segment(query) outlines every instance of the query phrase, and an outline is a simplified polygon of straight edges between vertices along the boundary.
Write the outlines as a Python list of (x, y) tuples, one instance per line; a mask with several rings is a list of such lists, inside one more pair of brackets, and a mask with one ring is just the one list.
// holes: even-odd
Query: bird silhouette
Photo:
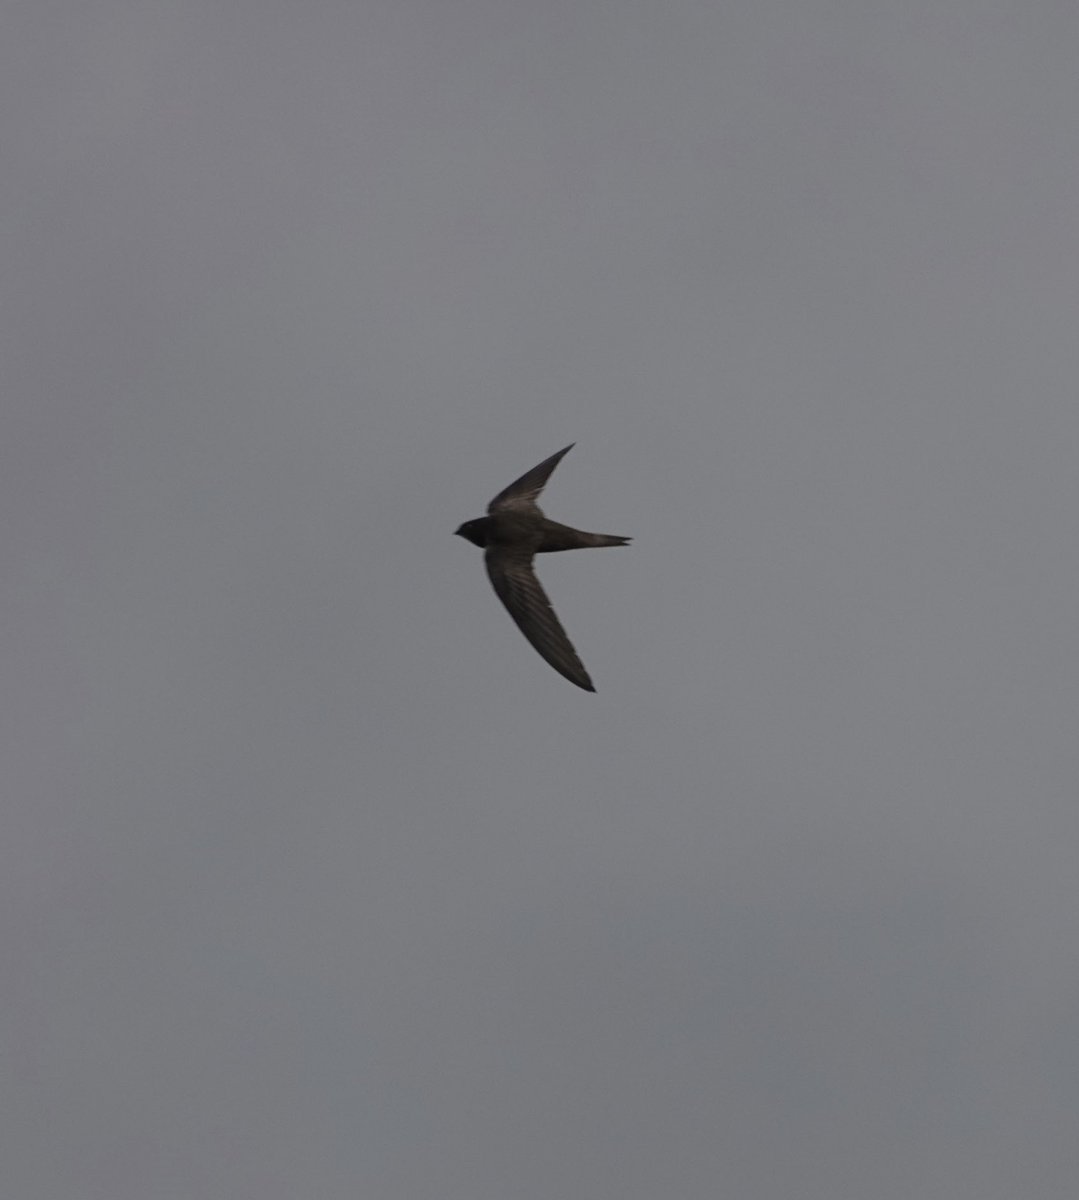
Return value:
[(485, 550), (485, 566), (495, 592), (527, 640), (552, 667), (572, 683), (591, 693), (596, 689), (563, 628), (534, 571), (534, 555), (578, 548), (627, 545), (630, 538), (581, 531), (547, 519), (536, 502), (554, 469), (573, 446), (573, 442), (521, 476), (502, 491), (489, 503), (486, 516), (465, 522), (455, 533)]

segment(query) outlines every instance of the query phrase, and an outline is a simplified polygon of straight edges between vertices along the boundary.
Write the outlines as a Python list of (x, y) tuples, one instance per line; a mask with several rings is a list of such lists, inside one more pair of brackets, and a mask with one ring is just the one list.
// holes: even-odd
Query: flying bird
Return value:
[(596, 691), (591, 680), (552, 607), (533, 569), (534, 554), (588, 547), (620, 546), (629, 544), (630, 538), (580, 531), (548, 519), (535, 502), (558, 463), (573, 446), (573, 442), (521, 476), (490, 501), (486, 516), (465, 522), (455, 533), (485, 550), (485, 566), (495, 592), (529, 643), (554, 669), (575, 685), (589, 692)]

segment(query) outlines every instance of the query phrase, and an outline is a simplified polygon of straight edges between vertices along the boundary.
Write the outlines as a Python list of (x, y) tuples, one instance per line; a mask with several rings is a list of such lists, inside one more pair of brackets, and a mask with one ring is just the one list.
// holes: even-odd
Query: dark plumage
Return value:
[(485, 565), (494, 590), (528, 641), (556, 671), (585, 691), (596, 691), (590, 678), (568, 638), (533, 570), (534, 554), (587, 547), (628, 545), (630, 538), (583, 532), (547, 519), (535, 502), (559, 461), (572, 447), (573, 443), (537, 465), (497, 495), (488, 505), (487, 516), (465, 522), (455, 532), (485, 550)]

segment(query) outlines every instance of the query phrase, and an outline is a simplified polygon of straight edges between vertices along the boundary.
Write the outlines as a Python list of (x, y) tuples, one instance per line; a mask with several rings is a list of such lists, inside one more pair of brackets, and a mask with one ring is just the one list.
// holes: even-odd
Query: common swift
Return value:
[(498, 494), (488, 505), (487, 516), (467, 521), (455, 533), (485, 550), (485, 565), (493, 588), (522, 633), (541, 656), (560, 674), (582, 689), (593, 693), (596, 689), (556, 615), (533, 569), (534, 554), (588, 547), (619, 546), (629, 544), (630, 538), (580, 531), (548, 519), (535, 502), (561, 458), (573, 447), (572, 443), (530, 470)]

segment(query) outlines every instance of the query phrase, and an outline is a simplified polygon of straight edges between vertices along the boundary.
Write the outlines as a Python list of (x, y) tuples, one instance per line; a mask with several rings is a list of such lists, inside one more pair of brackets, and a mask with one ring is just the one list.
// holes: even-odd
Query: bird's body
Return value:
[(581, 531), (548, 519), (535, 502), (558, 462), (572, 447), (572, 443), (525, 474), (496, 496), (489, 505), (486, 516), (466, 522), (455, 532), (485, 550), (485, 565), (495, 591), (529, 642), (554, 669), (583, 690), (594, 691), (591, 679), (572, 646), (533, 570), (534, 554), (579, 548), (628, 545), (629, 538)]
[(537, 520), (523, 515), (504, 513), (469, 521), (456, 532), (484, 549), (500, 546), (529, 547), (533, 553), (546, 553), (578, 548), (625, 545), (629, 539), (607, 535), (588, 533), (541, 517)]

